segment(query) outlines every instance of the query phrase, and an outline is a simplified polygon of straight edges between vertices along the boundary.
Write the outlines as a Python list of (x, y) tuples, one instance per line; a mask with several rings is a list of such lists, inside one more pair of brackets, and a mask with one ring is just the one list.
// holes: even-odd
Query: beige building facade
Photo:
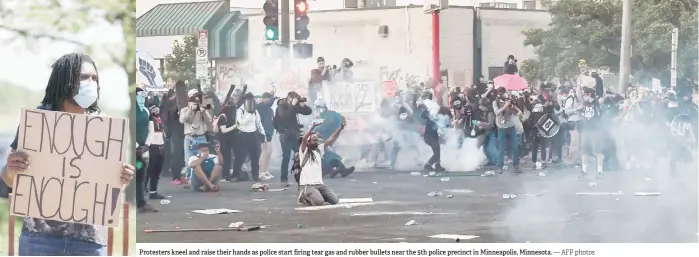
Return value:
[[(432, 16), (423, 12), (422, 7), (394, 7), (375, 9), (352, 9), (321, 11), (309, 13), (311, 37), (308, 42), (314, 44), (314, 58), (302, 60), (292, 59), (293, 74), (284, 77), (306, 82), (310, 76), (310, 70), (315, 67), (316, 57), (323, 57), (328, 65), (339, 64), (343, 58), (350, 58), (355, 64), (354, 71), (356, 78), (380, 83), (389, 80), (395, 81), (398, 87), (424, 82), (432, 76)], [(450, 86), (470, 85), (479, 72), (486, 78), (497, 76), (495, 67), (501, 67), (507, 55), (512, 54), (522, 60), (534, 57), (533, 48), (523, 46), (522, 29), (545, 28), (549, 22), (549, 14), (543, 11), (498, 9), (463, 7), (451, 7), (440, 12), (440, 60), (443, 77)], [(276, 49), (264, 45), (262, 15), (248, 15), (249, 24), (247, 58), (215, 59), (219, 88), (248, 81), (262, 82), (281, 67), (279, 61), (267, 56)], [(379, 26), (387, 26), (388, 33), (381, 35), (379, 31)]]

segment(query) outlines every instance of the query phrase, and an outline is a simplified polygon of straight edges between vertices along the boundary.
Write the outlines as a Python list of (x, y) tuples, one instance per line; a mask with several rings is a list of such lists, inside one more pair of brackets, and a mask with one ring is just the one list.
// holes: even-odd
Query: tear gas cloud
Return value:
[[(580, 168), (563, 171), (553, 171), (546, 177), (533, 177), (505, 178), (511, 191), (520, 195), (531, 194), (540, 196), (523, 196), (506, 202), (506, 210), (495, 218), (502, 229), (492, 231), (504, 242), (544, 242), (551, 243), (550, 238), (559, 238), (554, 242), (579, 243), (676, 243), (697, 242), (697, 193), (697, 162), (679, 164), (674, 173), (669, 170), (668, 144), (674, 144), (668, 139), (669, 129), (661, 126), (655, 127), (631, 121), (615, 123), (608, 128), (614, 136), (621, 166), (629, 166), (629, 171), (607, 171), (602, 179), (594, 179), (596, 171), (595, 159), (591, 157), (588, 173), (588, 179), (578, 179)], [(576, 195), (577, 192), (602, 192), (617, 193), (614, 195)], [(637, 192), (660, 192), (661, 196), (633, 196)], [(574, 174), (559, 174), (566, 172), (574, 172)]]

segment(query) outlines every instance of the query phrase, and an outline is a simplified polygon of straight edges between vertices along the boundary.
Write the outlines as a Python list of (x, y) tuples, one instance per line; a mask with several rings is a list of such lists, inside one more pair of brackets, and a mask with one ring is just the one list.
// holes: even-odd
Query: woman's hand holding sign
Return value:
[(121, 180), (123, 184), (128, 184), (132, 179), (134, 174), (135, 174), (135, 167), (129, 164), (125, 163), (123, 165), (123, 169), (121, 173)]
[(10, 187), (14, 186), (14, 179), (17, 173), (23, 172), (29, 168), (30, 164), (30, 159), (28, 155), (24, 152), (18, 151), (13, 150), (7, 157), (7, 163), (5, 176), (2, 177)]

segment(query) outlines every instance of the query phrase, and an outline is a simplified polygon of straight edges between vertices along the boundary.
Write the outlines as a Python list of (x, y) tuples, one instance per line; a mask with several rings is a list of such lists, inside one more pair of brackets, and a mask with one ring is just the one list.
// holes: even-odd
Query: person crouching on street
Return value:
[(218, 156), (209, 153), (209, 144), (205, 142), (197, 144), (197, 154), (189, 158), (188, 165), (193, 171), (193, 175), (191, 180), (191, 184), (194, 191), (201, 192), (218, 192), (220, 188), (218, 182), (221, 175), (222, 168), (219, 163)]
[(330, 188), (323, 184), (322, 157), (328, 147), (334, 143), (346, 125), (346, 121), (343, 116), (340, 128), (335, 131), (322, 145), (319, 142), (319, 136), (312, 131), (319, 125), (315, 121), (302, 139), (300, 145), (300, 150), (298, 154), (298, 167), (294, 171), (294, 177), (298, 177), (299, 187), (299, 191), (298, 202), (306, 205), (315, 206), (320, 206), (325, 204), (326, 202), (331, 205), (335, 205), (339, 202), (338, 198)]

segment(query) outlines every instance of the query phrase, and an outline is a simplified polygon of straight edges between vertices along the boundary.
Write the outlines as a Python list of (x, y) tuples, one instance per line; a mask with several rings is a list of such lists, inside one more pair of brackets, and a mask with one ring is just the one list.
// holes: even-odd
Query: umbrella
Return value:
[(510, 74), (503, 74), (493, 79), (494, 84), (495, 88), (499, 87), (503, 87), (508, 90), (512, 91), (517, 90), (523, 90), (528, 88), (528, 84), (526, 80), (518, 75)]

